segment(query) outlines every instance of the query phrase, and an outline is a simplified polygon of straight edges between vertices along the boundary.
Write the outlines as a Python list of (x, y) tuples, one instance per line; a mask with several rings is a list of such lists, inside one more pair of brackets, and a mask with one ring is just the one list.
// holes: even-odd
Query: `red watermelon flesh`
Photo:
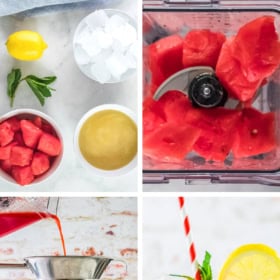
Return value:
[(159, 85), (170, 76), (178, 71), (183, 69), (182, 57), (183, 55), (183, 39), (178, 35), (170, 35), (159, 40), (149, 45), (148, 52), (148, 62), (149, 66), (152, 76), (152, 84)]
[(237, 110), (233, 110), (220, 107), (216, 108), (210, 109), (198, 109), (191, 115), (189, 119), (189, 123), (196, 127), (201, 129), (201, 135), (194, 145), (194, 149), (197, 153), (203, 157), (208, 160), (220, 161), (224, 161), (230, 152), (232, 147), (234, 138), (233, 136), (235, 129), (236, 125), (239, 121), (241, 116), (241, 112)]
[(12, 177), (16, 180), (17, 183), (23, 186), (31, 183), (34, 181), (34, 177), (30, 166), (21, 167), (19, 166), (13, 166), (11, 170)]
[(17, 131), (14, 136), (14, 141), (20, 146), (25, 146), (25, 144), (23, 138), (22, 133), (21, 131)]
[(143, 141), (144, 146), (143, 147), (145, 155), (165, 161), (174, 161), (183, 160), (187, 153), (191, 151), (194, 144), (198, 138), (200, 134), (199, 130), (187, 125), (183, 126), (177, 126), (173, 124), (168, 124), (168, 123), (155, 130), (152, 134), (147, 135)]
[(182, 124), (184, 125), (189, 114), (193, 114), (192, 113), (193, 108), (191, 103), (186, 95), (179, 91), (169, 91), (167, 92), (157, 101), (160, 105), (164, 113), (166, 121), (169, 123)]
[(33, 175), (37, 176), (42, 174), (49, 170), (50, 166), (50, 161), (48, 155), (45, 154), (40, 152), (35, 152), (32, 160), (31, 167)]
[(223, 86), (227, 91), (231, 97), (239, 100), (245, 102), (251, 100), (262, 83), (262, 80), (249, 81), (247, 77), (245, 76), (242, 68), (242, 64), (233, 56), (232, 45), (234, 38), (231, 38), (226, 41), (223, 46), (217, 63), (216, 70), (216, 74), (218, 78)]
[(0, 160), (6, 160), (10, 158), (11, 150), (11, 148), (15, 145), (17, 144), (14, 142), (13, 142), (8, 145), (4, 147), (0, 147)]
[(13, 146), (11, 150), (10, 159), (10, 161), (12, 165), (21, 166), (26, 166), (30, 164), (32, 160), (33, 155), (33, 151), (31, 148), (19, 146)]
[(217, 64), (216, 71), (216, 75), (232, 97), (244, 102), (252, 99), (256, 93), (257, 89), (263, 84), (265, 79), (269, 77), (277, 68), (280, 62), (280, 42), (274, 26), (274, 17), (268, 16), (264, 16), (250, 22), (242, 27), (240, 29), (235, 37), (227, 39), (221, 50)]
[(215, 69), (219, 54), (222, 46), (226, 39), (225, 35), (219, 32), (212, 32), (206, 29), (199, 30), (192, 30), (188, 32), (184, 40), (183, 49), (183, 64), (185, 68), (189, 67), (198, 66), (209, 66)]
[(23, 138), (25, 145), (29, 147), (34, 148), (36, 147), (39, 140), (42, 134), (43, 133), (41, 129), (28, 120), (21, 120), (20, 123)]
[(233, 148), (233, 153), (235, 158), (240, 158), (258, 155), (260, 154), (269, 152), (276, 148), (277, 146), (275, 131), (275, 113), (263, 113), (253, 108), (245, 108), (242, 113), (242, 117), (240, 121), (237, 126), (235, 134), (235, 142)]
[(165, 117), (165, 115), (160, 103), (156, 101), (151, 97), (148, 97), (144, 100), (143, 105), (143, 130), (144, 134), (154, 131), (155, 129), (159, 127), (166, 122)]
[(40, 151), (45, 153), (50, 156), (58, 156), (60, 153), (62, 148), (59, 139), (52, 135), (44, 132), (40, 138), (37, 149)]
[(246, 24), (240, 28), (233, 43), (234, 50), (233, 55), (242, 64), (242, 68), (246, 77), (247, 77), (249, 81), (263, 80), (265, 77), (269, 77), (277, 68), (280, 62), (280, 42), (274, 24), (275, 17), (271, 16), (262, 16)]
[(14, 131), (12, 130), (12, 126), (6, 121), (5, 121), (0, 124), (0, 146), (5, 146), (13, 141), (14, 135)]
[(12, 117), (6, 120), (6, 122), (8, 122), (11, 126), (12, 130), (16, 132), (16, 131), (20, 130), (20, 122), (17, 117)]
[(1, 160), (1, 161), (0, 165), (2, 170), (9, 174), (10, 174), (12, 166), (12, 165), (9, 158), (5, 160)]
[(42, 128), (42, 122), (43, 124), (42, 119), (42, 118), (38, 116), (36, 116), (33, 121), (34, 125), (35, 125), (39, 128)]

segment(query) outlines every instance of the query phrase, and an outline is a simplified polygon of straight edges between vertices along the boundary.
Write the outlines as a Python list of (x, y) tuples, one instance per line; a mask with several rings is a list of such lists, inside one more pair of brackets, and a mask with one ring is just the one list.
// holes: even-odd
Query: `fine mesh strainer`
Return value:
[(102, 275), (108, 266), (112, 262), (119, 262), (124, 264), (126, 270), (126, 265), (123, 261), (119, 260), (114, 260), (110, 258), (102, 257), (74, 256), (34, 256), (32, 257), (26, 257), (24, 263), (18, 264), (6, 263), (8, 264), (0, 264), (0, 268), (10, 269), (27, 268), (31, 270), (31, 271), (38, 280), (69, 280), (96, 279), (100, 279)]

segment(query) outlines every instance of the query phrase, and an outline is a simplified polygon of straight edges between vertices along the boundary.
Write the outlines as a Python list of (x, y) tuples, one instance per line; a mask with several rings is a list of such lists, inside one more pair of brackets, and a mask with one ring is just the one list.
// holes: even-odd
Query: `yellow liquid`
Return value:
[(97, 168), (105, 170), (111, 170), (118, 169), (128, 164), (135, 156), (137, 152), (137, 127), (133, 120), (123, 113), (115, 110), (105, 110), (96, 113), (87, 119), (80, 131), (79, 138), (79, 146), (82, 154), (87, 161), (92, 165)]

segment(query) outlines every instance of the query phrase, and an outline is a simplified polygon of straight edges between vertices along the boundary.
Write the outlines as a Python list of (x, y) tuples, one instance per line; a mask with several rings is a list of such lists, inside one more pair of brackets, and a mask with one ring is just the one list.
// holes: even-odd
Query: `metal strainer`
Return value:
[(18, 264), (0, 264), (0, 268), (9, 268), (13, 269), (18, 268), (29, 268), (38, 280), (69, 280), (96, 279), (100, 279), (105, 270), (108, 266), (111, 261), (116, 261), (124, 263), (126, 269), (126, 264), (120, 260), (114, 260), (110, 258), (102, 257), (75, 256), (37, 256), (35, 257), (28, 257), (24, 259), (26, 263)]

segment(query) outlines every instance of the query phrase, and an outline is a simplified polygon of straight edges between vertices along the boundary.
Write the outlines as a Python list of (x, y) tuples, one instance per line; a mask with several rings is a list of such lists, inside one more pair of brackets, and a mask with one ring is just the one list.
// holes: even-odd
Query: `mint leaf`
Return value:
[(56, 77), (54, 76), (40, 78), (34, 75), (28, 75), (22, 80), (25, 80), (39, 101), (42, 106), (45, 104), (45, 98), (51, 97), (51, 91), (54, 91), (54, 89), (48, 86), (50, 84), (56, 80)]
[(18, 86), (21, 81), (21, 70), (19, 69), (12, 69), (10, 73), (7, 76), (7, 94), (10, 99), (10, 106), (13, 107), (13, 105), (15, 97), (16, 90)]
[(20, 83), (20, 82), (25, 80), (34, 94), (38, 99), (42, 107), (45, 103), (45, 98), (51, 97), (52, 96), (51, 91), (52, 91), (56, 90), (48, 86), (56, 80), (56, 76), (50, 76), (41, 78), (34, 75), (29, 75), (24, 78), (21, 79), (21, 70), (19, 69), (12, 69), (12, 71), (8, 74), (7, 79), (7, 93), (10, 99), (10, 105), (12, 108), (15, 97), (15, 93), (17, 88)]
[(212, 280), (212, 271), (210, 263), (211, 258), (211, 254), (207, 251), (206, 250), (204, 259), (202, 265), (203, 266), (199, 265), (199, 269), (201, 276), (202, 280)]

